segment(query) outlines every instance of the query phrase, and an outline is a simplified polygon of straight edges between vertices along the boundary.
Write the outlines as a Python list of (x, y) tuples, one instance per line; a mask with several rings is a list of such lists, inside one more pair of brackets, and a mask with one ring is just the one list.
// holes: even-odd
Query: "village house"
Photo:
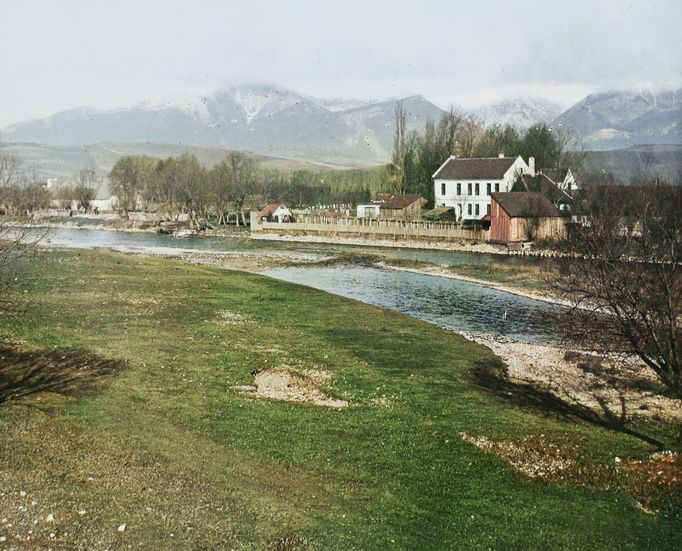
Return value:
[(259, 211), (258, 218), (260, 221), (271, 222), (276, 222), (280, 223), (285, 222), (293, 222), (293, 216), (290, 210), (284, 205), (275, 202), (267, 205)]
[(508, 243), (528, 241), (545, 241), (563, 239), (566, 235), (565, 218), (559, 210), (549, 199), (539, 192), (501, 192), (491, 194), (490, 235), (489, 241), (500, 243)]
[(381, 218), (387, 220), (420, 220), (422, 213), (422, 207), (425, 202), (421, 195), (410, 194), (396, 195), (392, 195), (389, 193), (377, 193), (372, 199), (371, 203), (358, 205), (356, 212), (358, 218)]
[(373, 198), (371, 204), (362, 204), (357, 206), (357, 218), (375, 218), (395, 220), (417, 220), (421, 218), (423, 204), (424, 200), (420, 195), (414, 194), (376, 194)]
[(538, 173), (545, 176), (554, 183), (557, 187), (571, 196), (580, 189), (580, 187), (570, 168), (564, 168), (562, 169), (546, 169), (538, 170)]
[(535, 175), (535, 160), (530, 156), (528, 164), (520, 157), (506, 157), (501, 153), (497, 158), (459, 158), (452, 156), (445, 161), (432, 176), (434, 185), (435, 207), (453, 207), (458, 220), (479, 220), (491, 212), (491, 194), (499, 192), (509, 192), (520, 175), (526, 174)]
[(541, 193), (551, 201), (561, 211), (567, 213), (571, 212), (573, 201), (573, 197), (566, 191), (543, 173), (538, 173), (534, 175), (524, 174), (519, 178), (511, 190), (515, 192), (537, 192)]

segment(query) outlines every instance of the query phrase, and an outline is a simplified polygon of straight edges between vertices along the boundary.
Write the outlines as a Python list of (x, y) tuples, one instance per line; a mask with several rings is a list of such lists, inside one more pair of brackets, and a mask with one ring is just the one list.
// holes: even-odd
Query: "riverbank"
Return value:
[[(39, 394), (22, 402), (0, 404), (0, 512), (0, 534), (9, 547), (96, 548), (126, 547), (280, 549), (476, 548), (537, 549), (673, 548), (681, 535), (675, 489), (649, 480), (642, 491), (621, 482), (628, 472), (618, 466), (621, 457), (647, 461), (654, 448), (637, 439), (537, 405), (519, 405), (478, 385), (471, 376), (481, 370), (496, 376), (503, 366), (488, 348), (408, 316), (265, 277), (152, 257), (83, 250), (39, 250), (14, 266), (18, 280), (9, 297), (22, 303), (22, 318), (0, 318), (0, 335), (14, 351), (40, 357), (60, 346), (51, 358), (72, 357), (80, 350), (124, 365), (94, 389)], [(566, 467), (555, 481), (532, 480), (517, 466), (484, 449), (479, 442), (513, 442), (521, 451), (540, 439), (544, 455), (560, 450)], [(263, 371), (312, 377), (316, 396), (329, 405), (269, 399), (270, 393), (248, 392)], [(672, 434), (664, 424), (648, 425), (649, 432), (669, 442)]]

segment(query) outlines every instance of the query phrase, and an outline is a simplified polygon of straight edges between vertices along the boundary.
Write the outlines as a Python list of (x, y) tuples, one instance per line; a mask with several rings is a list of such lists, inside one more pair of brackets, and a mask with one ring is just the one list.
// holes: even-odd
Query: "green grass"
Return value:
[[(0, 518), (14, 519), (14, 530), (31, 526), (36, 537), (74, 547), (76, 541), (92, 548), (131, 546), (144, 548), (415, 549), (676, 549), (682, 538), (679, 518), (643, 514), (625, 493), (541, 482), (524, 477), (499, 459), (462, 442), (459, 432), (515, 440), (540, 432), (560, 443), (578, 446), (582, 463), (609, 463), (614, 456), (642, 455), (649, 451), (641, 442), (624, 435), (511, 404), (482, 392), (467, 379), (467, 372), (480, 364), (499, 369), (499, 360), (486, 348), (412, 318), (306, 288), (257, 276), (155, 259), (122, 256), (103, 252), (42, 252), (16, 268), (19, 279), (16, 295), (29, 299), (22, 319), (0, 319), (0, 335), (44, 347), (63, 346), (84, 348), (109, 358), (124, 359), (130, 365), (94, 397), (71, 398), (45, 397), (41, 403), (54, 409), (52, 416), (12, 404), (0, 407)], [(236, 394), (230, 387), (251, 382), (251, 371), (262, 366), (285, 365), (326, 370), (335, 378), (328, 391), (351, 402), (352, 406), (339, 411), (292, 403), (256, 400)], [(245, 323), (220, 324), (219, 313), (227, 310), (249, 318)], [(38, 501), (25, 512), (17, 511), (23, 499)], [(52, 511), (56, 522), (31, 524)], [(123, 534), (115, 530), (121, 522), (129, 526)]]

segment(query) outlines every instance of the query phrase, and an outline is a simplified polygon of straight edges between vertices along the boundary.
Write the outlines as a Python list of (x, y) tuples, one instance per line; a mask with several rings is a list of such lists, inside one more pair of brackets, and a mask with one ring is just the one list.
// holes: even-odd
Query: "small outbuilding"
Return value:
[(290, 210), (284, 205), (280, 203), (270, 203), (258, 212), (258, 218), (260, 221), (281, 223), (286, 222), (293, 222), (294, 218)]
[(559, 240), (566, 237), (566, 231), (565, 218), (556, 206), (540, 192), (503, 192), (491, 194), (490, 233), (490, 242), (506, 243), (528, 241), (538, 241)]

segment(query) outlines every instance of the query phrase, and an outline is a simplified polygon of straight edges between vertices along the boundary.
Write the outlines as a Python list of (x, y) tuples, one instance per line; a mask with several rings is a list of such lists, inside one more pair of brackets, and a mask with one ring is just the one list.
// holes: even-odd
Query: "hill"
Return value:
[(639, 144), (682, 144), (682, 88), (655, 93), (650, 91), (615, 91), (588, 95), (554, 120), (554, 125), (573, 129), (582, 139), (587, 148), (597, 150), (624, 148), (635, 146)]
[[(160, 158), (180, 155), (187, 152), (196, 155), (202, 164), (210, 166), (218, 163), (230, 154), (231, 150), (178, 145), (143, 143), (99, 143), (84, 145), (70, 145), (60, 146), (37, 144), (6, 144), (0, 144), (0, 149), (20, 159), (22, 170), (36, 173), (41, 178), (69, 179), (84, 168), (92, 168), (101, 173), (108, 173), (120, 157), (127, 155), (145, 155)], [(314, 170), (327, 169), (343, 169), (352, 167), (345, 165), (336, 165), (329, 163), (317, 163), (301, 160), (281, 158), (255, 154), (250, 154), (262, 167), (290, 171), (306, 169)]]
[[(308, 97), (286, 89), (267, 86), (249, 86), (224, 89), (205, 97), (190, 97), (166, 103), (149, 103), (126, 109), (98, 110), (86, 107), (65, 111), (43, 119), (26, 121), (6, 128), (0, 133), (0, 140), (13, 143), (38, 143), (61, 147), (103, 142), (124, 143), (161, 143), (188, 146), (233, 149), (286, 158), (306, 159), (337, 164), (368, 165), (383, 163), (389, 158), (393, 132), (393, 116), (397, 100), (369, 103), (353, 100), (324, 100)], [(439, 119), (442, 110), (418, 95), (403, 99), (408, 115), (408, 128), (422, 129), (428, 118)]]

